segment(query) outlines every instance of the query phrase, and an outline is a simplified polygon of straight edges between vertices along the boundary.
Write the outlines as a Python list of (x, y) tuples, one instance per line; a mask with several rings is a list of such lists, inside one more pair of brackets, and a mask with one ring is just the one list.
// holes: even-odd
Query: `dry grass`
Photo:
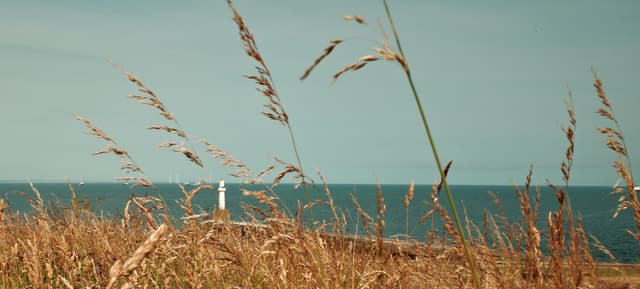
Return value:
[[(63, 216), (45, 218), (36, 216), (24, 217), (8, 214), (0, 231), (0, 246), (7, 249), (0, 257), (0, 288), (57, 288), (63, 286), (75, 288), (232, 288), (368, 288), (383, 287), (421, 288), (423, 283), (456, 285), (460, 281), (442, 274), (438, 282), (430, 272), (431, 266), (450, 266), (444, 256), (425, 263), (428, 251), (414, 259), (402, 256), (380, 255), (373, 249), (357, 248), (352, 243), (340, 242), (323, 237), (323, 230), (299, 231), (293, 220), (272, 215), (266, 227), (248, 225), (244, 227), (213, 223), (202, 223), (200, 231), (186, 228), (172, 232), (165, 223), (154, 230), (147, 227), (143, 214), (133, 214), (128, 226), (122, 226), (120, 221), (100, 219), (88, 210), (77, 211), (79, 217), (69, 208)], [(426, 270), (419, 273), (416, 269)]]
[(632, 169), (631, 159), (629, 155), (627, 145), (623, 135), (619, 121), (616, 117), (610, 101), (605, 92), (602, 80), (598, 78), (594, 69), (593, 71), (594, 83), (597, 93), (602, 105), (596, 112), (611, 123), (604, 128), (600, 127), (596, 130), (605, 138), (602, 140), (615, 155), (616, 159), (612, 165), (620, 179), (616, 183), (615, 189), (613, 193), (621, 194), (620, 203), (614, 216), (616, 216), (622, 211), (628, 209), (632, 211), (636, 225), (636, 232), (628, 232), (631, 236), (640, 241), (640, 201), (635, 190), (636, 182), (635, 184)]
[[(447, 213), (437, 202), (437, 183), (434, 188), (434, 209), (445, 221), (445, 227), (451, 236), (446, 238), (444, 249), (434, 243), (397, 242), (382, 238), (385, 204), (379, 190), (378, 218), (366, 217), (372, 236), (361, 241), (335, 232), (330, 226), (301, 230), (298, 221), (285, 215), (273, 198), (261, 192), (248, 192), (266, 205), (263, 222), (242, 224), (212, 222), (195, 218), (187, 219), (191, 225), (176, 229), (163, 214), (152, 213), (151, 217), (158, 226), (153, 227), (148, 224), (147, 213), (141, 210), (133, 210), (125, 219), (97, 217), (90, 209), (69, 205), (58, 210), (48, 207), (39, 208), (40, 214), (17, 216), (6, 205), (0, 219), (0, 247), (7, 249), (0, 256), (0, 288), (290, 288), (472, 288), (472, 283), (460, 246), (459, 238)], [(558, 279), (553, 257), (546, 257), (539, 253), (541, 236), (530, 237), (529, 219), (534, 211), (523, 210), (523, 221), (512, 224), (521, 227), (513, 239), (525, 245), (524, 249), (502, 238), (501, 226), (489, 220), (493, 242), (477, 233), (472, 246), (478, 262), (483, 288), (631, 288), (639, 268), (612, 265), (604, 266), (597, 272), (583, 266), (572, 266), (572, 253), (580, 256), (586, 252), (564, 250), (559, 268), (563, 279)], [(521, 194), (522, 206), (526, 207), (526, 192)], [(574, 286), (575, 276), (580, 276), (580, 283)], [(192, 213), (185, 207), (185, 217)], [(185, 190), (187, 197), (195, 192)]]
[(127, 175), (133, 174), (137, 176), (127, 176), (118, 178), (118, 180), (129, 181), (135, 181), (132, 187), (140, 186), (145, 187), (154, 187), (153, 183), (148, 179), (140, 166), (131, 156), (127, 150), (116, 142), (115, 139), (105, 133), (87, 118), (80, 116), (76, 116), (76, 119), (82, 122), (90, 130), (85, 133), (103, 140), (107, 143), (105, 148), (93, 154), (95, 155), (112, 154), (116, 156), (120, 159), (121, 166), (120, 169)]
[[(372, 217), (363, 210), (356, 198), (352, 196), (353, 208), (358, 214), (366, 237), (345, 235), (346, 217), (339, 215), (327, 180), (319, 173), (327, 199), (299, 203), (295, 216), (282, 208), (274, 189), (288, 175), (306, 188), (306, 182), (289, 122), (271, 75), (246, 24), (232, 3), (228, 0), (246, 52), (258, 65), (256, 75), (246, 76), (256, 82), (259, 90), (267, 99), (265, 115), (289, 128), (298, 166), (275, 158), (275, 163), (256, 175), (242, 162), (206, 140), (200, 140), (212, 157), (221, 160), (223, 166), (236, 169), (231, 175), (244, 183), (263, 183), (259, 178), (280, 169), (266, 190), (242, 192), (260, 201), (261, 206), (246, 205), (244, 213), (254, 221), (247, 223), (224, 222), (230, 218), (226, 210), (198, 214), (193, 210), (192, 200), (200, 191), (213, 188), (206, 184), (188, 190), (181, 186), (183, 216), (166, 216), (162, 199), (150, 197), (131, 197), (126, 204), (122, 217), (99, 218), (89, 204), (77, 199), (74, 188), (69, 184), (72, 201), (64, 207), (46, 207), (36, 186), (32, 184), (33, 198), (29, 198), (34, 212), (28, 215), (15, 213), (4, 199), (0, 199), (0, 288), (350, 288), (571, 288), (639, 288), (639, 267), (594, 263), (589, 250), (590, 244), (579, 216), (572, 211), (569, 192), (575, 142), (576, 119), (570, 96), (567, 107), (569, 125), (563, 128), (568, 144), (560, 169), (563, 186), (548, 182), (559, 207), (554, 212), (539, 211), (540, 189), (531, 187), (532, 166), (522, 188), (515, 186), (515, 195), (519, 200), (521, 220), (509, 223), (503, 208), (498, 216), (487, 213), (481, 226), (466, 219), (466, 232), (460, 231), (439, 199), (452, 163), (446, 165), (439, 180), (433, 184), (428, 211), (417, 221), (442, 218), (443, 227), (426, 232), (427, 242), (392, 240), (385, 238), (386, 205), (381, 186), (376, 191), (376, 216)], [(596, 90), (603, 106), (598, 113), (614, 125), (598, 129), (606, 144), (617, 156), (613, 166), (626, 187), (615, 190), (623, 195), (616, 214), (629, 208), (635, 216), (637, 231), (628, 233), (640, 240), (640, 205), (635, 191), (630, 157), (618, 122), (600, 79), (594, 74)], [(198, 167), (206, 167), (187, 133), (157, 95), (132, 74), (122, 71), (139, 92), (129, 97), (157, 109), (167, 124), (153, 125), (148, 129), (165, 133), (178, 139), (159, 144), (181, 154)], [(133, 181), (135, 186), (154, 187), (141, 168), (123, 147), (86, 118), (77, 116), (89, 129), (88, 133), (106, 142), (106, 147), (95, 154), (113, 154), (121, 160), (122, 180)], [(335, 73), (334, 80), (346, 72), (360, 69), (370, 62), (385, 60), (397, 63), (409, 74), (409, 68), (401, 52), (396, 54), (384, 39), (373, 55), (366, 55)], [(322, 220), (310, 227), (303, 224), (302, 211), (317, 205), (329, 205), (333, 220)], [(333, 39), (330, 44), (303, 74), (302, 80), (343, 41)], [(416, 192), (412, 181), (404, 199), (408, 235), (409, 208)], [(464, 235), (468, 235), (473, 262), (464, 259)], [(345, 20), (368, 25), (361, 16), (346, 16)], [(479, 281), (474, 281), (472, 268), (479, 268)], [(540, 215), (546, 218), (546, 228), (538, 226)], [(607, 249), (595, 239), (595, 247), (606, 253)], [(447, 234), (438, 239), (434, 230), (440, 229)], [(184, 220), (180, 227), (175, 220)]]
[[(262, 106), (267, 110), (261, 113), (269, 119), (270, 119), (278, 122), (287, 128), (290, 138), (292, 148), (296, 157), (297, 165), (293, 165), (276, 158), (276, 162), (275, 166), (283, 166), (272, 182), (272, 186), (277, 186), (286, 175), (291, 174), (293, 179), (297, 182), (298, 186), (303, 186), (307, 201), (310, 202), (309, 195), (307, 189), (307, 176), (304, 172), (300, 155), (293, 130), (289, 119), (289, 115), (285, 109), (279, 93), (275, 86), (273, 77), (264, 59), (259, 50), (254, 37), (245, 21), (236, 8), (231, 0), (227, 0), (228, 5), (232, 11), (234, 21), (237, 25), (241, 42), (246, 53), (255, 63), (256, 73), (251, 75), (244, 75), (244, 77), (254, 81), (257, 87), (257, 91), (267, 99), (267, 102)], [(273, 170), (273, 165), (263, 171), (264, 172)]]

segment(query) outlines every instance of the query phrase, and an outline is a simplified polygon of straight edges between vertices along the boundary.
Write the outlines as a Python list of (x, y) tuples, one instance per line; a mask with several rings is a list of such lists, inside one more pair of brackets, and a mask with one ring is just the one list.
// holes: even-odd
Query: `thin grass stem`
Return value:
[(473, 275), (474, 288), (481, 288), (478, 274), (476, 269), (475, 262), (464, 234), (463, 228), (455, 205), (454, 200), (444, 173), (439, 156), (437, 152), (436, 146), (433, 138), (420, 100), (408, 65), (407, 60), (402, 48), (397, 31), (386, 0), (383, 0), (387, 17), (389, 21), (399, 52), (406, 64), (406, 69), (404, 69), (412, 91), (428, 140), (441, 177), (443, 182), (445, 191), (449, 202), (457, 229), (459, 232), (462, 243), (468, 263)]

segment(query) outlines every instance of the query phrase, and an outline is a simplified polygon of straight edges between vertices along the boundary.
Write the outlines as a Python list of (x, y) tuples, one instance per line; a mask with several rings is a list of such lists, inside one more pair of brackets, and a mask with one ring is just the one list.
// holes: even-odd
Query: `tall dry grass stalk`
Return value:
[(551, 189), (556, 198), (558, 205), (558, 210), (549, 212), (547, 216), (548, 238), (548, 244), (550, 255), (551, 280), (557, 288), (580, 288), (584, 286), (586, 277), (595, 274), (595, 266), (589, 250), (589, 243), (588, 238), (583, 228), (581, 218), (576, 219), (571, 205), (569, 193), (571, 172), (573, 163), (575, 146), (576, 116), (574, 111), (572, 91), (567, 87), (569, 99), (566, 103), (569, 120), (569, 124), (562, 129), (567, 140), (568, 144), (560, 169), (565, 188), (553, 185), (548, 179), (547, 184)]
[(153, 183), (148, 178), (140, 166), (131, 156), (128, 151), (118, 144), (115, 139), (105, 133), (88, 119), (82, 116), (76, 115), (75, 118), (84, 124), (89, 130), (85, 133), (100, 139), (104, 140), (107, 144), (105, 148), (93, 154), (95, 155), (112, 154), (118, 157), (121, 163), (120, 170), (127, 174), (135, 174), (138, 176), (127, 176), (116, 178), (116, 180), (127, 181), (134, 181), (132, 188), (137, 186), (154, 188)]
[[(234, 21), (237, 25), (241, 41), (247, 55), (256, 62), (256, 74), (252, 75), (245, 75), (245, 77), (252, 80), (256, 83), (258, 91), (267, 98), (267, 103), (263, 105), (267, 110), (261, 113), (268, 118), (281, 124), (287, 128), (290, 138), (291, 143), (297, 162), (297, 166), (290, 165), (287, 163), (276, 160), (279, 163), (285, 165), (284, 169), (279, 172), (272, 184), (277, 185), (282, 178), (288, 174), (294, 174), (294, 179), (299, 180), (298, 185), (303, 187), (307, 203), (310, 202), (310, 196), (307, 190), (307, 177), (304, 172), (298, 146), (296, 140), (289, 118), (288, 114), (284, 107), (278, 91), (275, 86), (272, 75), (258, 49), (254, 36), (250, 31), (244, 20), (231, 0), (227, 0), (228, 5), (232, 11)], [(314, 212), (310, 211), (312, 219)]]
[(201, 137), (200, 141), (205, 145), (206, 149), (214, 159), (219, 159), (224, 167), (233, 168), (236, 170), (229, 175), (231, 176), (240, 179), (242, 184), (258, 184), (263, 183), (261, 179), (259, 179), (262, 173), (256, 177), (252, 177), (253, 172), (245, 163), (237, 159), (218, 146), (210, 143)]
[[(532, 210), (530, 199), (530, 188), (533, 171), (533, 166), (530, 166), (528, 174), (525, 181), (524, 190), (523, 192), (514, 182), (517, 197), (520, 202), (520, 206), (522, 217), (522, 224), (525, 228), (526, 238), (525, 250), (526, 254), (525, 261), (526, 264), (524, 273), (527, 278), (535, 282), (543, 280), (541, 277), (542, 271), (541, 235), (537, 227), (537, 210)], [(538, 283), (534, 285), (538, 288), (542, 284)]]
[(412, 180), (408, 189), (407, 193), (404, 198), (403, 202), (405, 209), (405, 233), (408, 237), (409, 233), (409, 206), (412, 201), (414, 197), (414, 181)]
[(158, 226), (153, 214), (153, 212), (157, 210), (161, 210), (167, 208), (164, 206), (165, 202), (161, 199), (152, 197), (130, 197), (125, 206), (124, 213), (124, 225), (129, 226), (131, 217), (130, 209), (130, 205), (133, 204), (137, 208), (144, 218), (149, 229), (152, 230), (156, 230)]
[(315, 59), (311, 66), (308, 67), (304, 72), (300, 78), (300, 80), (302, 80), (306, 79), (316, 66), (320, 64), (320, 63), (325, 57), (329, 56), (332, 52), (339, 44), (343, 42), (343, 40), (339, 39), (335, 39), (330, 41), (330, 44), (326, 47), (324, 49), (323, 53)]
[(34, 210), (34, 214), (39, 217), (45, 219), (45, 220), (49, 218), (49, 213), (40, 192), (37, 188), (35, 184), (30, 181), (29, 180), (29, 184), (32, 191), (35, 195), (36, 196), (35, 200), (33, 199), (29, 199), (29, 202), (31, 206)]
[(566, 103), (566, 107), (569, 118), (569, 125), (568, 125), (562, 129), (565, 134), (568, 144), (565, 154), (565, 158), (561, 164), (561, 171), (563, 179), (565, 186), (568, 190), (575, 149), (575, 134), (577, 121), (576, 120), (575, 112), (573, 104), (573, 94), (567, 84), (568, 95), (568, 99)]
[[(107, 144), (105, 148), (93, 154), (95, 155), (112, 154), (116, 156), (120, 159), (120, 170), (124, 172), (125, 176), (114, 178), (117, 180), (126, 182), (134, 182), (129, 188), (141, 187), (152, 188), (159, 196), (161, 200), (164, 200), (160, 192), (148, 177), (137, 162), (131, 157), (130, 153), (117, 143), (115, 139), (105, 133), (88, 119), (82, 116), (76, 115), (76, 119), (82, 122), (90, 130), (85, 133), (100, 139), (104, 140)], [(136, 202), (136, 203), (144, 213), (147, 223), (150, 228), (155, 229), (156, 227), (155, 221), (148, 209)], [(129, 211), (125, 208), (125, 218), (122, 225), (128, 225), (129, 221), (126, 217)], [(41, 203), (40, 194), (35, 187), (31, 184), (33, 190), (36, 194)], [(75, 212), (75, 193), (70, 186), (74, 202), (72, 205)], [(40, 203), (38, 211), (45, 207)], [(127, 174), (134, 174), (134, 176), (127, 176)], [(128, 209), (130, 200), (126, 206)], [(164, 208), (164, 206), (159, 207)]]
[(79, 218), (79, 213), (80, 213), (82, 209), (86, 210), (90, 208), (90, 203), (86, 200), (81, 200), (77, 198), (77, 195), (75, 190), (69, 178), (67, 178), (67, 186), (71, 194), (71, 202), (70, 206), (74, 216)]
[(353, 194), (351, 196), (352, 198), (352, 202), (358, 214), (363, 226), (363, 228), (367, 236), (370, 243), (372, 243), (371, 226), (371, 225), (374, 221), (372, 217), (364, 211), (359, 202)]
[[(592, 69), (596, 91), (602, 105), (597, 111), (600, 116), (611, 122), (612, 126), (600, 127), (597, 128), (598, 133), (604, 137), (603, 141), (611, 151), (615, 153), (616, 159), (612, 165), (620, 179), (615, 186), (614, 193), (622, 195), (619, 199), (619, 204), (614, 216), (615, 217), (622, 211), (628, 209), (632, 211), (636, 225), (636, 232), (628, 231), (631, 236), (640, 241), (640, 202), (636, 192), (631, 160), (625, 139), (622, 132), (619, 121), (616, 117), (610, 101), (604, 89), (602, 80), (598, 78), (596, 71)], [(618, 183), (622, 183), (627, 187), (620, 187)]]
[(338, 216), (337, 210), (335, 205), (334, 202), (333, 196), (329, 187), (325, 179), (322, 174), (318, 171), (318, 175), (323, 185), (325, 192), (325, 194), (328, 200), (328, 204), (331, 211), (334, 222), (333, 223), (334, 231), (338, 233), (342, 233), (343, 222)]
[(252, 196), (256, 198), (260, 202), (267, 205), (272, 218), (286, 218), (286, 215), (282, 211), (279, 206), (276, 202), (279, 198), (268, 196), (265, 191), (256, 191), (242, 190), (242, 194), (246, 196)]
[(137, 268), (142, 265), (144, 260), (154, 249), (167, 230), (167, 226), (164, 224), (157, 228), (141, 246), (134, 252), (132, 256), (125, 261), (119, 260), (113, 264), (109, 272), (109, 282), (106, 287), (106, 289), (110, 289), (115, 285), (119, 278), (128, 276)]
[(5, 221), (6, 215), (9, 209), (9, 207), (5, 202), (3, 198), (0, 198), (0, 231), (3, 231), (4, 227), (4, 223)]
[(584, 230), (581, 216), (575, 217), (573, 211), (569, 195), (568, 196), (570, 181), (570, 177), (573, 164), (575, 145), (576, 118), (573, 103), (573, 93), (567, 85), (568, 95), (568, 100), (566, 104), (569, 119), (569, 123), (563, 130), (569, 144), (566, 150), (565, 159), (562, 163), (561, 170), (567, 193), (568, 229), (569, 239), (568, 266), (572, 280), (571, 284), (575, 288), (583, 287), (586, 277), (595, 273), (595, 264), (590, 252), (589, 239)]
[[(430, 202), (431, 209), (424, 214), (419, 220), (419, 223), (422, 223), (437, 213), (441, 217), (443, 221), (443, 226), (445, 230), (452, 238), (457, 247), (455, 248), (459, 248), (463, 245), (462, 238), (460, 232), (455, 229), (455, 225), (451, 218), (449, 214), (441, 204), (440, 201), (440, 193), (442, 190), (444, 184), (443, 179), (439, 179), (441, 180), (433, 183), (432, 188), (430, 195), (431, 204)], [(452, 161), (449, 161), (445, 167), (444, 172), (445, 176), (447, 175), (452, 165)]]
[[(190, 138), (177, 120), (174, 114), (170, 112), (163, 102), (159, 98), (155, 92), (145, 86), (140, 79), (131, 73), (123, 70), (120, 66), (112, 63), (113, 66), (126, 76), (128, 80), (136, 86), (138, 94), (129, 95), (129, 98), (136, 100), (142, 104), (150, 106), (158, 110), (161, 116), (166, 120), (172, 122), (173, 126), (163, 125), (153, 125), (147, 128), (148, 130), (162, 131), (177, 136), (184, 141), (182, 143), (172, 142), (166, 142), (158, 145), (161, 147), (171, 148), (172, 151), (183, 155), (191, 162), (204, 169), (204, 165), (196, 151), (194, 146)], [(189, 149), (187, 147), (184, 142), (188, 143)]]
[[(140, 103), (155, 108), (164, 119), (171, 122), (171, 126), (160, 124), (150, 126), (147, 129), (155, 131), (161, 131), (178, 137), (182, 142), (170, 141), (164, 142), (158, 145), (160, 147), (169, 148), (174, 152), (181, 154), (194, 164), (202, 168), (206, 174), (205, 165), (198, 153), (193, 142), (193, 138), (182, 126), (175, 116), (160, 99), (156, 93), (144, 85), (140, 79), (131, 73), (126, 71), (119, 66), (112, 63), (113, 66), (126, 76), (128, 80), (136, 86), (138, 93), (130, 95), (129, 98), (136, 100)], [(205, 145), (205, 150), (215, 159), (221, 159), (223, 167), (235, 168), (234, 172), (230, 173), (230, 176), (241, 179), (243, 183), (263, 183), (257, 178), (252, 178), (252, 170), (243, 162), (235, 158), (220, 147), (213, 144), (203, 138), (196, 139)]]
[(376, 220), (377, 220), (375, 229), (376, 235), (376, 241), (378, 250), (378, 254), (383, 254), (384, 252), (383, 239), (386, 226), (385, 217), (386, 211), (386, 207), (383, 196), (382, 191), (382, 187), (378, 183), (376, 191), (377, 216)]
[(178, 186), (182, 192), (184, 196), (184, 200), (182, 202), (181, 207), (185, 213), (185, 219), (188, 220), (192, 227), (198, 227), (199, 224), (196, 219), (197, 217), (194, 213), (193, 209), (192, 200), (199, 191), (207, 189), (209, 190), (213, 190), (213, 186), (209, 185), (199, 185), (192, 189), (188, 191), (185, 188), (182, 184), (178, 184)]

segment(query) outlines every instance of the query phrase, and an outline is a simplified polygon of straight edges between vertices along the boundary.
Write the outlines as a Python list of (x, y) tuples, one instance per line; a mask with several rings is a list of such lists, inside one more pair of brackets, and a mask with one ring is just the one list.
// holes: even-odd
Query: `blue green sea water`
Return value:
[[(623, 211), (617, 218), (613, 218), (619, 195), (610, 195), (611, 187), (585, 186), (575, 186), (568, 189), (574, 213), (581, 214), (586, 232), (596, 237), (617, 257), (619, 262), (630, 263), (640, 263), (640, 244), (627, 234), (625, 230), (634, 230), (635, 226), (631, 212)], [(460, 211), (464, 210), (469, 218), (481, 228), (485, 211), (497, 215), (501, 210), (492, 200), (488, 193), (492, 192), (498, 196), (505, 210), (505, 214), (510, 221), (519, 221), (521, 217), (519, 203), (512, 186), (493, 186), (455, 185), (451, 187)], [(89, 183), (82, 185), (74, 184), (78, 197), (85, 198), (91, 202), (93, 210), (106, 216), (120, 216), (127, 200), (132, 195), (142, 196), (146, 194), (156, 196), (156, 192), (138, 188), (131, 190), (128, 186), (118, 183)], [(376, 184), (335, 184), (329, 186), (337, 208), (345, 215), (352, 233), (363, 233), (361, 222), (352, 202), (352, 195), (356, 197), (364, 210), (375, 219), (376, 213)], [(386, 207), (386, 236), (392, 236), (406, 233), (407, 226), (403, 201), (409, 185), (381, 184)], [(419, 218), (431, 208), (428, 204), (431, 185), (415, 185), (415, 197), (409, 208), (409, 234), (415, 239), (424, 240), (427, 232), (434, 232), (434, 223), (431, 219), (419, 225)], [(27, 196), (35, 196), (28, 183), (0, 183), (0, 197), (8, 201), (13, 212), (30, 213), (30, 208)], [(255, 190), (265, 190), (264, 186), (251, 185), (227, 184), (226, 202), (234, 220), (242, 220), (246, 218), (241, 207), (242, 203), (257, 204), (255, 198), (241, 195), (242, 189)], [(35, 183), (47, 203), (60, 202), (68, 205), (71, 195), (66, 183)], [(274, 188), (283, 205), (294, 213), (299, 199), (304, 204), (306, 199), (301, 189), (296, 190), (292, 184), (282, 184)], [(557, 203), (550, 189), (546, 187), (541, 187), (539, 227), (542, 232), (546, 231), (546, 216), (549, 211), (557, 209)], [(176, 184), (155, 184), (176, 216), (182, 216), (178, 203), (183, 196)], [(193, 201), (196, 211), (211, 212), (217, 205), (217, 190), (200, 191)], [(332, 216), (327, 206), (319, 205), (313, 207), (315, 219), (332, 221)], [(310, 190), (310, 200), (326, 200), (324, 189), (320, 186)], [(610, 259), (593, 247), (591, 253), (599, 261), (610, 261)], [(435, 218), (435, 229), (438, 234), (442, 233), (440, 219)], [(441, 201), (445, 208), (450, 207), (443, 195)]]

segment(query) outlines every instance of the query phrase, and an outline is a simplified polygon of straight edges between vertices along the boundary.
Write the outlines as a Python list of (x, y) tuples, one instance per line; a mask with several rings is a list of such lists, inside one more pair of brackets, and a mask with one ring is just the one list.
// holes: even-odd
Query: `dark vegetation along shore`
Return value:
[[(410, 63), (405, 56), (387, 2), (383, 2), (387, 14), (392, 40), (383, 35), (375, 54), (365, 55), (335, 73), (332, 79), (337, 80), (345, 73), (353, 73), (379, 61), (398, 65), (407, 78), (415, 102), (427, 141), (425, 150), (435, 158), (440, 173), (430, 195), (430, 209), (420, 219), (421, 223), (434, 217), (442, 219), (444, 235), (422, 242), (384, 239), (386, 208), (381, 187), (376, 191), (377, 209), (374, 216), (364, 212), (355, 196), (351, 210), (357, 211), (363, 237), (345, 235), (346, 218), (334, 204), (332, 193), (321, 173), (310, 175), (305, 171), (291, 122), (268, 67), (247, 24), (229, 0), (228, 4), (238, 28), (242, 45), (257, 69), (247, 77), (265, 97), (264, 116), (282, 125), (289, 134), (293, 160), (275, 158), (272, 166), (257, 173), (223, 149), (203, 139), (192, 137), (180, 124), (158, 95), (137, 77), (114, 64), (137, 89), (129, 98), (156, 108), (160, 115), (159, 124), (148, 127), (172, 139), (159, 145), (182, 155), (196, 166), (205, 168), (204, 157), (212, 157), (233, 170), (232, 176), (244, 184), (260, 184), (262, 189), (242, 192), (260, 202), (260, 206), (244, 205), (244, 216), (252, 222), (240, 224), (229, 222), (229, 212), (219, 209), (209, 212), (198, 212), (191, 203), (194, 196), (215, 186), (205, 183), (186, 188), (180, 185), (182, 216), (168, 213), (165, 199), (125, 147), (85, 117), (76, 116), (88, 129), (89, 134), (104, 141), (105, 147), (95, 153), (118, 156), (123, 176), (120, 180), (148, 190), (148, 197), (130, 197), (121, 216), (101, 218), (84, 199), (77, 197), (73, 186), (69, 185), (71, 202), (53, 207), (45, 204), (36, 186), (32, 186), (32, 214), (20, 215), (0, 197), (0, 288), (465, 288), (640, 288), (638, 266), (616, 264), (614, 255), (608, 264), (594, 262), (591, 252), (592, 247), (610, 255), (599, 241), (584, 231), (580, 216), (571, 209), (570, 195), (576, 121), (569, 90), (567, 105), (569, 124), (563, 130), (568, 145), (559, 169), (563, 184), (548, 184), (558, 205), (556, 210), (541, 212), (538, 207), (540, 194), (531, 183), (532, 166), (523, 187), (514, 187), (520, 206), (521, 221), (511, 222), (502, 214), (486, 216), (482, 223), (472, 223), (454, 207), (455, 193), (450, 190), (446, 179), (451, 163), (441, 162), (411, 74)], [(627, 146), (603, 83), (593, 71), (595, 92), (601, 103), (598, 113), (606, 124), (597, 131), (615, 156), (613, 166), (621, 181), (615, 191), (621, 196), (616, 214), (634, 214), (635, 230), (616, 234), (630, 234), (640, 243), (640, 202), (637, 197)], [(296, 208), (287, 208), (279, 202), (277, 185), (287, 177), (296, 181), (302, 196)], [(345, 40), (334, 39), (301, 76), (302, 81)], [(331, 212), (331, 219), (317, 219), (313, 212), (314, 206), (327, 206)], [(408, 212), (414, 197), (414, 185), (410, 184), (403, 203)], [(325, 199), (310, 200), (310, 186), (324, 190)], [(367, 20), (358, 16), (345, 16), (345, 20), (368, 26)], [(264, 183), (261, 178), (271, 178), (272, 182)]]

